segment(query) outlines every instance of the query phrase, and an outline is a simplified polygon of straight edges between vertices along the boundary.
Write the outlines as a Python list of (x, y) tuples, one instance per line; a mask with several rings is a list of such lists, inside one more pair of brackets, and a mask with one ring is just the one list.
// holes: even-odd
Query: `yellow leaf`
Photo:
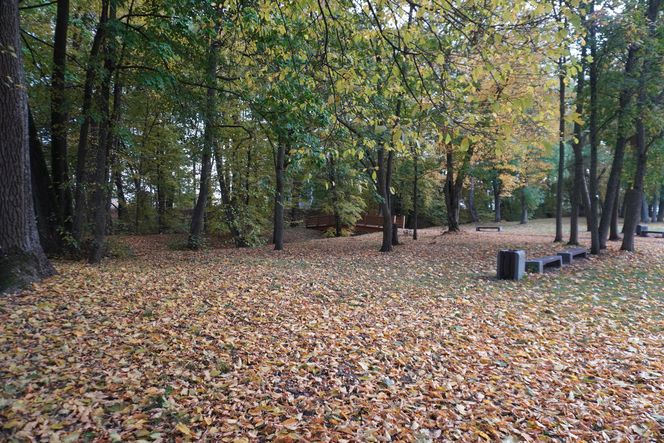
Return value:
[(192, 431), (184, 424), (183, 423), (179, 423), (176, 425), (176, 429), (185, 435), (190, 436), (192, 435)]

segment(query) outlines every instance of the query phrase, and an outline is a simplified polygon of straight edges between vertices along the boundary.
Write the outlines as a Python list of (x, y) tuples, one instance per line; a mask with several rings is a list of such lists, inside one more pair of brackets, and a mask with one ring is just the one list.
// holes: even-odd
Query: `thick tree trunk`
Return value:
[(75, 243), (74, 248), (79, 249), (83, 233), (83, 226), (86, 210), (87, 159), (89, 142), (89, 133), (92, 120), (92, 105), (93, 93), (102, 45), (105, 37), (108, 18), (108, 10), (109, 0), (102, 0), (100, 20), (92, 44), (85, 78), (82, 108), (83, 121), (80, 128), (77, 151), (76, 172), (76, 179), (74, 195), (75, 207), (73, 217), (72, 233)]
[[(53, 274), (54, 270), (43, 252), (39, 239), (33, 203), (30, 163), (29, 126), (27, 95), (21, 52), (18, 1), (1, 0), (0, 5), (0, 48), (5, 48), (0, 54), (0, 124), (3, 133), (0, 139), (0, 293), (17, 290), (29, 283)], [(14, 47), (14, 51), (5, 49)]]
[[(647, 84), (653, 73), (653, 60), (646, 55), (641, 66), (638, 84), (637, 115), (635, 124), (636, 132), (636, 167), (633, 188), (629, 191), (630, 199), (627, 205), (624, 223), (624, 235), (621, 250), (631, 251), (635, 250), (634, 240), (635, 232), (644, 193), (644, 179), (646, 171), (648, 152), (648, 147), (646, 141), (646, 120), (649, 109), (649, 101)], [(656, 33), (656, 20), (661, 4), (661, 0), (649, 0), (647, 12), (648, 35), (652, 38)]]
[(621, 88), (618, 106), (618, 124), (616, 142), (611, 169), (607, 184), (605, 198), (599, 226), (600, 249), (606, 249), (606, 243), (609, 232), (611, 220), (613, 213), (613, 206), (619, 190), (619, 183), (622, 172), (624, 161), (625, 148), (627, 143), (630, 121), (628, 113), (633, 92), (630, 84), (636, 65), (637, 57), (637, 45), (631, 45), (628, 50), (627, 59), (624, 70), (623, 86)]
[(52, 159), (51, 163), (53, 183), (57, 198), (59, 224), (66, 231), (70, 231), (72, 224), (72, 197), (69, 179), (67, 145), (67, 123), (68, 119), (65, 92), (66, 56), (69, 8), (69, 0), (58, 0), (54, 34), (53, 57), (53, 69), (51, 81), (51, 149)]
[(470, 178), (469, 190), (468, 203), (471, 220), (472, 223), (476, 223), (479, 222), (479, 217), (476, 209), (475, 202), (475, 179), (472, 175)]
[[(559, 79), (559, 157), (556, 190), (556, 212), (555, 216), (556, 222), (556, 230), (554, 242), (563, 242), (563, 188), (565, 161), (565, 145), (564, 141), (565, 135), (565, 85), (564, 58), (560, 57), (558, 61)], [(525, 189), (522, 193), (522, 212), (521, 223), (527, 223), (527, 207), (526, 210), (526, 218), (524, 222), (523, 207), (523, 201), (525, 198)]]
[(36, 127), (31, 113), (29, 110), (29, 135), (31, 178), (34, 205), (40, 242), (44, 251), (48, 254), (59, 254), (62, 250), (60, 238), (57, 229), (58, 226), (56, 197), (52, 185), (42, 146), (38, 136)]
[(284, 183), (285, 179), (284, 175), (285, 169), (285, 156), (286, 150), (285, 143), (281, 140), (278, 142), (275, 167), (276, 179), (276, 183), (274, 209), (274, 250), (283, 250), (284, 224)]
[[(115, 53), (113, 45), (109, 44), (104, 50), (105, 66), (105, 74), (101, 82), (99, 94), (99, 109), (101, 117), (98, 145), (96, 154), (94, 188), (92, 199), (93, 216), (92, 221), (93, 241), (88, 260), (92, 264), (99, 263), (103, 258), (105, 250), (105, 237), (107, 232), (109, 193), (109, 155), (112, 148), (115, 128), (119, 117), (122, 88), (116, 77), (113, 98), (113, 115), (109, 114), (109, 108), (111, 81), (115, 68)], [(115, 18), (115, 9), (111, 4), (110, 11), (111, 18)]]
[(448, 151), (446, 157), (446, 166), (447, 172), (444, 190), (447, 211), (448, 225), (448, 232), (456, 232), (460, 231), (459, 221), (460, 201), (462, 187), (470, 165), (474, 151), (474, 145), (471, 144), (465, 154), (461, 166), (455, 176), (455, 165), (452, 147), (448, 145)]
[(520, 224), (527, 224), (528, 222), (528, 209), (526, 196), (526, 192), (525, 188), (522, 188), (520, 192), (521, 215), (520, 220)]

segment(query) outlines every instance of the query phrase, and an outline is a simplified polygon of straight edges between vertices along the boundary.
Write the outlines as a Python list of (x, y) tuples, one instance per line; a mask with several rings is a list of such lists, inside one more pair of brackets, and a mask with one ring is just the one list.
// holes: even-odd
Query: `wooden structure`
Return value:
[[(382, 231), (383, 227), (383, 217), (379, 215), (364, 215), (361, 219), (357, 221), (354, 227), (354, 231), (357, 233), (365, 233)], [(305, 227), (311, 229), (317, 229), (323, 231), (335, 227), (335, 217), (332, 215), (313, 215), (305, 218)], [(402, 229), (405, 228), (405, 217), (401, 215), (397, 215), (392, 217), (394, 223), (397, 227)]]

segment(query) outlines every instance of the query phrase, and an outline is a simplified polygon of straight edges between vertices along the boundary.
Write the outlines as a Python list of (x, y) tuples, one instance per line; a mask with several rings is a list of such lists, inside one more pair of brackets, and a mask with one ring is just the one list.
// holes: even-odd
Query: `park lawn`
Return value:
[(497, 249), (525, 248), (530, 256), (553, 253), (562, 246), (552, 244), (553, 221), (540, 219), (525, 226), (508, 223), (503, 233), (476, 233), (470, 224), (459, 234), (442, 235), (439, 227), (421, 231), (419, 241), (408, 239), (391, 254), (379, 254), (380, 234), (338, 239), (310, 239), (286, 244), (286, 251), (274, 252), (269, 246), (253, 249), (210, 249), (199, 252), (169, 250), (163, 237), (123, 237), (135, 256), (105, 261), (98, 267), (72, 262), (56, 262), (59, 274), (24, 293), (0, 298), (0, 440), (101, 441), (115, 440), (302, 441), (656, 441), (664, 436), (664, 238), (637, 239), (637, 254), (620, 253), (615, 243), (606, 254), (554, 272), (531, 276), (519, 283), (494, 279)]

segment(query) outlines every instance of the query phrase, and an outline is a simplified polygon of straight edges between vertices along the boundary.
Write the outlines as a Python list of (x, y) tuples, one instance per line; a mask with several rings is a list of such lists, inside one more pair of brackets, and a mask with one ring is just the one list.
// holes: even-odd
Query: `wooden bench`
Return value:
[(554, 256), (549, 256), (532, 259), (526, 261), (526, 269), (528, 272), (543, 273), (546, 268), (561, 268), (563, 263), (561, 255), (556, 255)]
[(490, 230), (495, 230), (496, 232), (500, 232), (502, 231), (502, 227), (498, 226), (478, 226), (480, 227), (476, 227), (476, 231), (481, 232), (479, 231)]
[(587, 250), (584, 248), (569, 248), (564, 250), (557, 253), (557, 255), (562, 257), (563, 264), (570, 264), (577, 258), (587, 258)]

